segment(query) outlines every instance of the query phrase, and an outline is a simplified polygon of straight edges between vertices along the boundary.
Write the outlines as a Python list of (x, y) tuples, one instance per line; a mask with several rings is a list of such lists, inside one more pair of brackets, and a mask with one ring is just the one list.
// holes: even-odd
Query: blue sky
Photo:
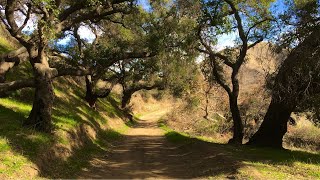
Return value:
[(142, 6), (145, 10), (150, 10), (151, 8), (149, 1), (150, 0), (138, 0), (138, 4)]

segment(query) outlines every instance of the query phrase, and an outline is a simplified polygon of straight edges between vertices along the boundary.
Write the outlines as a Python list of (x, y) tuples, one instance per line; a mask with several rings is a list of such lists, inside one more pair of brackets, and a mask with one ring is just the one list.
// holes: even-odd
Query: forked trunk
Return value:
[(34, 97), (33, 106), (28, 118), (24, 123), (24, 125), (38, 130), (44, 132), (50, 133), (53, 129), (52, 119), (51, 116), (53, 105), (54, 95), (53, 86), (53, 82), (52, 78), (57, 74), (57, 70), (49, 67), (48, 61), (46, 56), (42, 55), (42, 57), (39, 61), (38, 56), (30, 61), (33, 62), (39, 62), (33, 64), (34, 73), (35, 77), (35, 93)]
[(320, 65), (319, 67), (320, 52), (319, 54), (320, 36), (319, 38), (320, 29), (316, 28), (311, 34), (292, 51), (284, 61), (276, 77), (273, 89), (273, 95), (271, 103), (259, 130), (255, 133), (248, 143), (250, 145), (267, 146), (277, 148), (282, 148), (282, 141), (283, 137), (287, 131), (287, 123), (290, 118), (291, 113), (295, 110), (296, 106), (308, 96), (310, 97), (315, 94), (319, 93), (319, 84), (320, 80), (319, 71)]
[(280, 102), (272, 101), (264, 118), (264, 120), (259, 129), (250, 140), (247, 144), (252, 145), (270, 147), (278, 148), (282, 148), (282, 141), (283, 137), (287, 131), (287, 123), (295, 107), (294, 105), (289, 106), (285, 104)]

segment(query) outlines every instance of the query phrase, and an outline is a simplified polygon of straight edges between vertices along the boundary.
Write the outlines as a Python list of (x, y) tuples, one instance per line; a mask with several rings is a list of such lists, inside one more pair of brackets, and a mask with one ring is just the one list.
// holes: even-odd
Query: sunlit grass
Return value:
[(6, 39), (7, 38), (1, 37), (0, 38), (0, 54), (8, 53), (10, 50), (13, 50), (13, 48), (8, 42)]
[(164, 124), (165, 123), (159, 122), (158, 126), (163, 130), (165, 131), (165, 136), (170, 142), (177, 143), (184, 143), (191, 142), (192, 140), (192, 138), (188, 135), (184, 133), (177, 132), (173, 130)]
[[(108, 150), (110, 144), (109, 143), (122, 137), (122, 134), (128, 129), (127, 125), (116, 130), (104, 130), (103, 128), (107, 123), (109, 118), (122, 116), (121, 111), (117, 108), (109, 101), (118, 102), (112, 99), (102, 99), (97, 102), (98, 111), (91, 109), (83, 99), (84, 91), (77, 86), (72, 85), (73, 81), (62, 78), (55, 85), (54, 91), (56, 95), (52, 117), (53, 122), (55, 129), (55, 134), (53, 135), (38, 132), (30, 128), (26, 128), (21, 125), (27, 118), (32, 108), (33, 91), (25, 91), (16, 93), (9, 97), (0, 99), (0, 178), (12, 178), (16, 177), (23, 178), (32, 178), (23, 176), (23, 170), (25, 166), (32, 166), (36, 167), (39, 156), (47, 151), (54, 145), (60, 144), (58, 146), (69, 148), (78, 143), (81, 143), (73, 148), (71, 156), (66, 159), (59, 159), (59, 156), (46, 167), (47, 171), (44, 175), (47, 177), (66, 177), (75, 178), (75, 172), (88, 165), (88, 162), (93, 155)], [(83, 124), (89, 125), (97, 134), (96, 139), (92, 139), (83, 134), (77, 138), (85, 138), (83, 143), (75, 142), (80, 140), (72, 138)], [(64, 87), (69, 85), (71, 88)]]
[[(196, 143), (206, 143), (211, 146), (228, 155), (228, 157), (240, 163), (241, 165), (235, 177), (239, 179), (320, 179), (320, 154), (315, 154), (301, 151), (281, 150), (266, 148), (262, 148), (247, 146), (235, 146), (218, 143), (213, 142), (209, 139), (201, 137), (194, 137), (184, 133), (177, 132), (172, 129), (162, 122), (159, 122), (159, 127), (165, 131), (165, 136), (170, 142), (183, 144)], [(223, 175), (208, 177), (210, 179), (224, 179), (229, 175), (225, 174)]]
[[(16, 112), (19, 113), (20, 113), (26, 116), (31, 111), (32, 105), (30, 104), (25, 103), (17, 101), (17, 100), (9, 98), (0, 98), (0, 105), (1, 105), (7, 108), (11, 109)], [(0, 111), (1, 113), (1, 109)]]

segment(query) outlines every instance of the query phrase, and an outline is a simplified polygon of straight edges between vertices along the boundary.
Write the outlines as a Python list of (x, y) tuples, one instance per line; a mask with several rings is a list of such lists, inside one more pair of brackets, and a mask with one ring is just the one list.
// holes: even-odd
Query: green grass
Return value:
[(161, 129), (165, 131), (165, 136), (170, 142), (177, 143), (188, 143), (193, 141), (193, 138), (188, 135), (184, 133), (180, 133), (173, 130), (167, 126), (162, 122), (160, 121), (158, 124), (158, 125)]
[(5, 38), (1, 37), (0, 38), (0, 54), (2, 54), (10, 52), (10, 50), (13, 50), (13, 48), (8, 42)]
[[(80, 171), (83, 167), (87, 167), (91, 158), (104, 153), (109, 149), (110, 142), (117, 140), (122, 137), (121, 133), (125, 132), (129, 128), (125, 126), (116, 130), (106, 129), (108, 120), (110, 118), (123, 116), (122, 112), (117, 106), (117, 100), (111, 99), (107, 99), (99, 100), (97, 104), (98, 111), (91, 109), (83, 100), (84, 90), (76, 86), (72, 79), (61, 78), (54, 82), (56, 95), (52, 117), (55, 128), (55, 134), (51, 135), (37, 132), (35, 130), (23, 127), (22, 124), (26, 119), (32, 107), (33, 90), (27, 90), (16, 93), (7, 98), (0, 98), (0, 178), (31, 178), (24, 171), (25, 167), (37, 167), (43, 177), (54, 178), (76, 178), (76, 172)], [(63, 151), (70, 153), (70, 155), (64, 156), (54, 155), (50, 153), (50, 158), (44, 162), (39, 161), (39, 157), (47, 156), (46, 153), (50, 152), (50, 148), (57, 146), (61, 146)], [(96, 132), (96, 138), (92, 139), (86, 132), (82, 131), (82, 126), (88, 126)]]
[(7, 178), (20, 174), (24, 166), (30, 166), (34, 163), (29, 159), (35, 159), (40, 151), (43, 147), (43, 145), (47, 145), (51, 144), (52, 139), (49, 135), (35, 132), (31, 130), (27, 129), (22, 129), (22, 122), (27, 114), (27, 110), (31, 108), (27, 105), (10, 99), (0, 99), (0, 164), (2, 164), (0, 167), (0, 177)]
[[(221, 168), (229, 169), (231, 164), (238, 165), (235, 177), (241, 179), (320, 179), (320, 153), (317, 154), (300, 151), (282, 150), (267, 148), (262, 148), (247, 146), (235, 146), (213, 142), (209, 139), (202, 137), (194, 137), (184, 133), (176, 132), (162, 122), (159, 122), (159, 127), (165, 131), (166, 138), (171, 142), (186, 145), (186, 147), (192, 144), (196, 144), (193, 146), (200, 146), (212, 149), (214, 154), (225, 154), (225, 164)], [(223, 179), (229, 175), (217, 172), (217, 176), (207, 177), (210, 179)], [(227, 162), (231, 160), (233, 162)]]
[[(118, 140), (128, 128), (127, 125), (117, 130), (111, 130), (107, 128), (107, 123), (110, 118), (120, 117), (124, 116), (121, 110), (117, 107), (120, 102), (117, 94), (111, 94), (111, 97), (97, 101), (98, 112), (91, 109), (83, 99), (85, 92), (83, 88), (71, 78), (59, 78), (54, 80), (54, 91), (56, 96), (52, 113), (52, 118), (55, 129), (54, 135), (36, 132), (35, 130), (21, 126), (28, 116), (32, 107), (32, 102), (34, 94), (34, 90), (28, 88), (14, 92), (7, 98), (0, 98), (0, 179), (15, 178), (29, 179), (35, 177), (30, 177), (24, 171), (26, 166), (38, 168), (42, 176), (50, 178), (60, 177), (69, 178), (76, 178), (74, 175), (82, 168), (89, 165), (88, 161), (97, 154), (105, 152), (109, 147), (111, 141)], [(7, 75), (7, 81), (11, 81), (23, 78), (29, 78), (33, 76), (30, 63), (26, 61), (11, 69)], [(0, 36), (0, 54), (8, 53), (15, 48), (4, 38)], [(83, 130), (85, 126), (91, 128), (96, 134), (95, 140)], [(61, 147), (61, 156), (49, 151), (56, 146)], [(63, 157), (64, 153), (71, 154)], [(42, 162), (40, 158), (44, 159)]]

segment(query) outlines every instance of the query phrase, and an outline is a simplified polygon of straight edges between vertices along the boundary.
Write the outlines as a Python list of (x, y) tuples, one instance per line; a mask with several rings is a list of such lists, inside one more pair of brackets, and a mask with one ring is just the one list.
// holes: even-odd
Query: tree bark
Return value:
[(87, 75), (85, 78), (86, 82), (86, 94), (85, 99), (88, 103), (91, 108), (96, 109), (96, 102), (98, 99), (99, 98), (104, 98), (108, 97), (111, 92), (112, 89), (114, 85), (113, 82), (110, 88), (100, 89), (99, 91), (101, 92), (95, 92), (94, 88), (96, 81), (92, 81), (92, 77), (91, 75)]
[(28, 58), (28, 53), (26, 49), (27, 48), (22, 47), (20, 48), (12, 51), (6, 54), (0, 55), (0, 83), (4, 83), (6, 80), (6, 76), (7, 72), (15, 66), (24, 61)]
[(240, 112), (238, 106), (237, 97), (232, 96), (234, 95), (229, 95), (229, 100), (230, 110), (232, 115), (233, 123), (233, 135), (232, 139), (230, 139), (228, 143), (231, 144), (242, 144), (243, 136), (243, 126), (241, 117)]
[(320, 75), (320, 53), (319, 49), (320, 45), (320, 36), (319, 38), (320, 29), (318, 28), (313, 32), (291, 52), (282, 65), (276, 77), (273, 91), (272, 100), (263, 122), (260, 128), (253, 136), (247, 144), (252, 145), (265, 146), (269, 147), (282, 148), (282, 141), (283, 137), (287, 131), (287, 123), (291, 114), (299, 103), (303, 102), (304, 99), (313, 95), (319, 93)]
[(0, 83), (4, 83), (6, 80), (6, 75), (9, 70), (13, 67), (15, 63), (11, 62), (0, 62)]
[(282, 141), (283, 137), (287, 131), (287, 124), (291, 114), (293, 111), (295, 107), (295, 105), (288, 106), (288, 105), (283, 102), (275, 101), (273, 100), (270, 104), (267, 112), (264, 118), (264, 120), (260, 127), (258, 132), (254, 134), (254, 135), (247, 144), (250, 145), (263, 146), (277, 148), (282, 148)]
[(24, 123), (25, 126), (33, 128), (43, 132), (50, 133), (52, 132), (53, 128), (52, 120), (51, 116), (53, 105), (54, 98), (53, 83), (53, 79), (58, 73), (56, 69), (50, 68), (46, 56), (42, 54), (42, 57), (36, 57), (31, 61), (39, 63), (33, 63), (33, 67), (35, 78), (35, 93), (34, 97), (33, 106), (28, 118)]
[(93, 90), (93, 86), (91, 78), (91, 76), (87, 76), (85, 77), (86, 83), (86, 94), (85, 99), (88, 103), (90, 107), (95, 109), (95, 105), (98, 98), (94, 93)]
[(36, 85), (35, 95), (34, 97), (33, 106), (30, 114), (28, 118), (24, 123), (25, 126), (31, 127), (37, 129), (37, 130), (49, 133), (51, 132), (53, 128), (51, 116), (52, 109), (53, 105), (54, 95), (53, 89), (52, 80), (51, 78), (43, 77), (39, 77), (35, 79)]
[(128, 91), (124, 90), (123, 93), (121, 104), (121, 108), (123, 109), (126, 108), (129, 103), (130, 103), (131, 97), (134, 92), (131, 92), (129, 89)]

